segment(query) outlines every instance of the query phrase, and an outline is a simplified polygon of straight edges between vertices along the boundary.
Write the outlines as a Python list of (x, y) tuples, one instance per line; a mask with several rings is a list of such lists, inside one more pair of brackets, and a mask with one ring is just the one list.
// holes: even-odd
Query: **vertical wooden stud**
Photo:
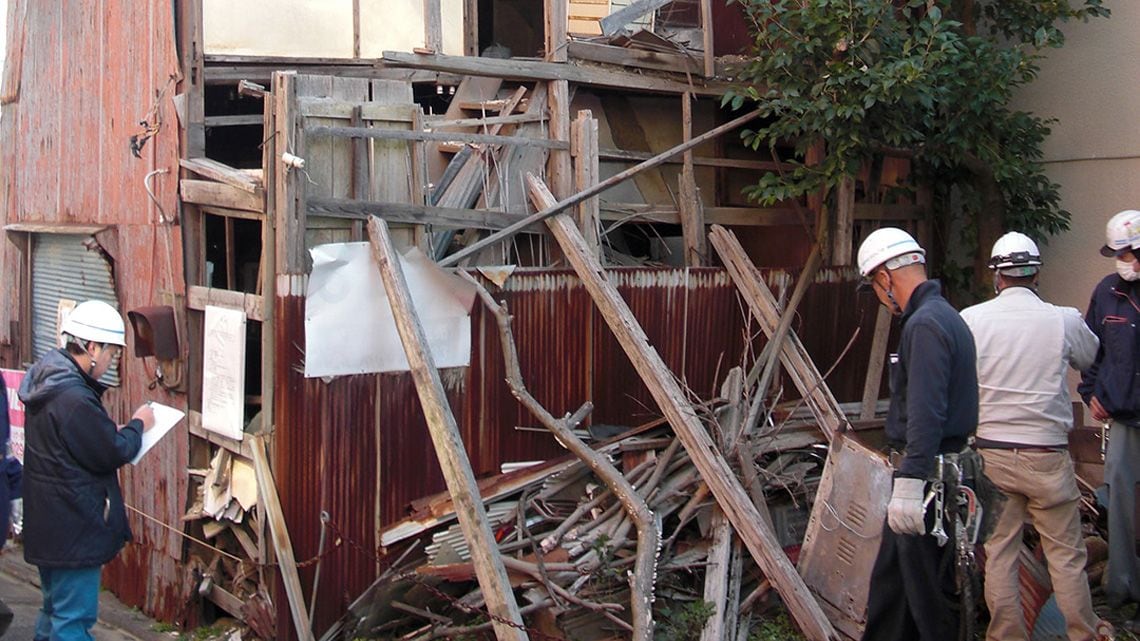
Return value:
[[(575, 189), (580, 192), (593, 186), (598, 182), (599, 169), (598, 146), (598, 121), (593, 117), (591, 110), (580, 110), (573, 126), (571, 145), (574, 163)], [(599, 212), (599, 201), (596, 197), (585, 200), (577, 206), (577, 218), (580, 229), (589, 247), (600, 259)]]

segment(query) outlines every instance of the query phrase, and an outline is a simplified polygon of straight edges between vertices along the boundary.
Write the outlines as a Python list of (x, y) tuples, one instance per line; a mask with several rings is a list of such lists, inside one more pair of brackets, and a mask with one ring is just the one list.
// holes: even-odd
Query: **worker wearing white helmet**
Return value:
[(43, 603), (35, 631), (36, 639), (90, 639), (90, 628), (96, 622), (101, 566), (115, 557), (131, 536), (117, 472), (139, 452), (143, 432), (154, 424), (154, 412), (147, 404), (139, 408), (127, 424), (119, 427), (106, 412), (101, 399), (106, 387), (97, 380), (111, 367), (125, 343), (125, 327), (121, 315), (110, 305), (101, 301), (86, 301), (76, 306), (61, 325), (66, 347), (45, 353), (26, 373), (18, 394), (25, 407), (26, 443), (23, 484), (25, 560), (39, 568)]
[[(887, 510), (887, 522), (871, 578), (864, 641), (938, 641), (957, 637), (960, 625), (970, 617), (959, 617), (957, 585), (953, 570), (958, 542), (948, 545), (947, 533), (955, 532), (951, 519), (956, 501), (958, 476), (947, 471), (961, 467), (970, 484), (981, 461), (966, 445), (977, 424), (977, 387), (973, 338), (959, 315), (942, 296), (939, 282), (926, 279), (925, 250), (904, 229), (884, 228), (869, 234), (858, 249), (857, 260), (864, 287), (871, 287), (882, 304), (902, 320), (898, 353), (890, 356), (890, 406), (884, 433), (893, 451), (894, 484)], [(947, 518), (937, 519), (939, 506)]]
[[(1109, 605), (1115, 608), (1130, 603), (1140, 603), (1140, 562), (1134, 544), (1137, 532), (1135, 513), (1136, 483), (1140, 481), (1140, 469), (1136, 465), (1140, 455), (1140, 306), (1140, 212), (1126, 209), (1111, 217), (1106, 226), (1106, 242), (1100, 251), (1103, 256), (1115, 258), (1115, 272), (1102, 279), (1094, 289), (1085, 318), (1086, 325), (1100, 338), (1100, 348), (1092, 365), (1083, 372), (1078, 391), (1089, 408), (1091, 417), (1110, 430), (1105, 461), (1105, 482), (1108, 487), (1109, 562), (1105, 584), (1105, 592)], [(1140, 630), (1140, 615), (1127, 625), (1134, 630)]]
[(1023, 524), (1028, 518), (1040, 534), (1053, 587), (1071, 641), (1086, 641), (1097, 638), (1098, 618), (1093, 609), (1085, 567), (1087, 558), (1079, 512), (1080, 493), (1068, 448), (1068, 434), (1074, 425), (1066, 371), (1071, 367), (1079, 371), (1093, 363), (1100, 341), (1085, 325), (1077, 308), (1054, 306), (1039, 299), (1036, 290), (1042, 259), (1036, 242), (1020, 232), (1008, 232), (994, 243), (990, 261), (996, 298), (961, 311), (976, 341), (979, 394), (979, 419), (976, 442), (988, 476), (1008, 497), (991, 537), (985, 542), (986, 558), (985, 597), (991, 617), (986, 637), (988, 641), (1028, 641), (1021, 604), (1019, 574)]

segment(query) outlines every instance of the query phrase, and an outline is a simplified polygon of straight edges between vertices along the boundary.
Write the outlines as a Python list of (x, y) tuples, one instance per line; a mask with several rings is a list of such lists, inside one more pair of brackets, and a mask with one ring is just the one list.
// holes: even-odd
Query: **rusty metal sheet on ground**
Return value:
[(833, 441), (810, 518), (799, 561), (798, 569), (806, 584), (816, 595), (837, 629), (851, 638), (860, 638), (865, 624), (870, 575), (878, 550), (891, 488), (891, 470), (884, 456), (859, 443), (852, 436), (842, 435)]

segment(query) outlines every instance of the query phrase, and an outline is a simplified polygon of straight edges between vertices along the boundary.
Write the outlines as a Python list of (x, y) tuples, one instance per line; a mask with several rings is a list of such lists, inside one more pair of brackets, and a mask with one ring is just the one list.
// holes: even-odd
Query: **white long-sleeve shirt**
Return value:
[(1067, 433), (1073, 428), (1073, 415), (1066, 374), (1067, 366), (1081, 371), (1093, 363), (1100, 341), (1088, 328), (1076, 308), (1057, 306), (1044, 302), (1032, 290), (1022, 287), (1008, 287), (992, 300), (964, 309), (961, 313), (974, 336), (977, 350), (979, 391), (979, 424), (976, 435), (980, 439), (1020, 445), (1051, 447), (1067, 445)]

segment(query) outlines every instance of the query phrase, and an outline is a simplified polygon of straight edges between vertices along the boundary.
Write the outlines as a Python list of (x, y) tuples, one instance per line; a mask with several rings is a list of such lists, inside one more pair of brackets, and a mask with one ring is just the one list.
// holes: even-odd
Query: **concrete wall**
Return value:
[(1051, 179), (1060, 184), (1064, 207), (1074, 214), (1070, 231), (1051, 239), (1042, 249), (1046, 263), (1042, 278), (1041, 294), (1049, 301), (1085, 309), (1093, 286), (1114, 268), (1111, 260), (1098, 255), (1097, 250), (1104, 242), (1104, 224), (1118, 210), (1140, 208), (1140, 82), (1140, 38), (1140, 3), (1133, 0), (1111, 0), (1104, 2), (1112, 11), (1111, 17), (1066, 26), (1066, 45), (1043, 62), (1039, 79), (1021, 92), (1015, 107), (1057, 120), (1044, 147), (1047, 172)]
[[(347, 0), (203, 0), (205, 53), (209, 54), (343, 58), (353, 58), (353, 1)], [(424, 45), (423, 0), (363, 0), (360, 4), (361, 58), (378, 58), (384, 50), (410, 51)], [(441, 7), (444, 54), (463, 54), (463, 0), (442, 0)]]

